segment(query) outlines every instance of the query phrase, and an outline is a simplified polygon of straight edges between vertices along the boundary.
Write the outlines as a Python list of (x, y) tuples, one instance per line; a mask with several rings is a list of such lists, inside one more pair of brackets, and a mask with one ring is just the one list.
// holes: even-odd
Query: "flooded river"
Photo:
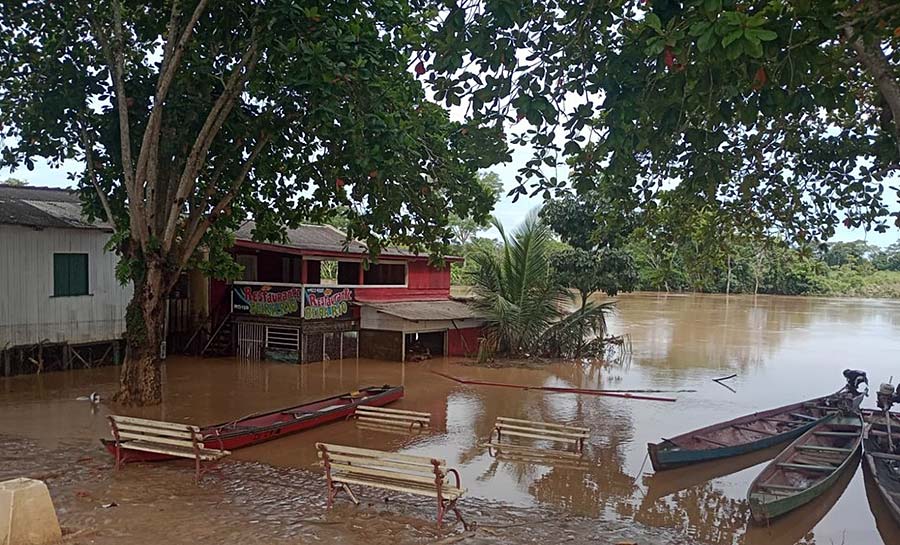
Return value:
[[(873, 389), (892, 376), (900, 379), (900, 302), (776, 297), (673, 296), (637, 294), (622, 297), (610, 325), (613, 333), (629, 335), (632, 357), (618, 364), (552, 364), (544, 369), (475, 367), (450, 358), (407, 364), (348, 359), (304, 366), (219, 359), (171, 358), (165, 367), (165, 403), (133, 415), (203, 424), (232, 420), (262, 410), (292, 405), (369, 385), (404, 384), (407, 396), (391, 407), (431, 412), (433, 429), (420, 434), (392, 434), (364, 429), (356, 422), (340, 422), (233, 453), (232, 459), (274, 466), (273, 471), (315, 467), (314, 442), (324, 441), (442, 457), (459, 470), (471, 496), (520, 508), (545, 508), (575, 516), (637, 523), (645, 527), (671, 529), (690, 543), (717, 545), (832, 545), (897, 545), (900, 534), (860, 472), (836, 485), (828, 495), (765, 528), (748, 524), (749, 510), (744, 499), (747, 487), (773, 452), (654, 475), (646, 456), (646, 443), (739, 415), (833, 392), (842, 385), (841, 370), (850, 367), (867, 370)], [(104, 407), (94, 410), (74, 397), (96, 391), (109, 395), (115, 390), (118, 369), (101, 369), (0, 379), (0, 435), (24, 438), (46, 449), (72, 448), (100, 451), (96, 439), (108, 436)], [(481, 444), (488, 440), (496, 416), (571, 423), (592, 429), (584, 466), (526, 464), (491, 457)], [(430, 372), (437, 371), (462, 378), (543, 386), (697, 391), (655, 395), (677, 397), (676, 403), (541, 392), (459, 384)], [(737, 377), (727, 382), (734, 392), (711, 380), (735, 373)], [(0, 460), (8, 472), (15, 460)]]

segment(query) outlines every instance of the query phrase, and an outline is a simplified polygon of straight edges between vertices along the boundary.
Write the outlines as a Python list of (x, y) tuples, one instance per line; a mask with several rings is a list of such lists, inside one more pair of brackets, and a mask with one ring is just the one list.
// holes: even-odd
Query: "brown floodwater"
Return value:
[[(372, 432), (353, 422), (339, 422), (233, 453), (236, 460), (260, 462), (279, 468), (316, 468), (314, 442), (325, 441), (440, 457), (459, 470), (470, 495), (519, 507), (545, 507), (579, 516), (639, 523), (647, 527), (672, 529), (692, 543), (716, 545), (900, 544), (900, 533), (860, 471), (836, 484), (823, 498), (765, 527), (752, 526), (744, 496), (748, 485), (775, 451), (654, 475), (646, 456), (646, 443), (743, 414), (833, 392), (842, 385), (841, 370), (850, 367), (867, 370), (873, 389), (881, 382), (900, 375), (900, 302), (875, 300), (635, 294), (619, 298), (618, 311), (610, 321), (611, 332), (630, 337), (631, 357), (617, 363), (555, 363), (543, 368), (480, 368), (455, 358), (408, 364), (349, 359), (302, 366), (221, 359), (171, 358), (164, 367), (165, 399), (161, 406), (133, 412), (141, 416), (202, 424), (226, 421), (263, 410), (291, 405), (369, 385), (404, 384), (407, 396), (392, 407), (431, 412), (433, 428), (420, 434)], [(118, 369), (99, 369), (0, 379), (0, 435), (23, 437), (48, 449), (72, 445), (99, 450), (98, 438), (108, 436), (105, 406), (94, 410), (76, 398), (96, 390), (106, 395), (115, 391)], [(584, 465), (547, 465), (492, 458), (483, 446), (497, 416), (571, 423), (591, 428)], [(622, 399), (459, 384), (431, 373), (435, 370), (462, 378), (543, 386), (697, 391), (662, 394), (678, 398), (676, 403)], [(728, 382), (734, 393), (711, 380), (734, 373), (738, 376)]]

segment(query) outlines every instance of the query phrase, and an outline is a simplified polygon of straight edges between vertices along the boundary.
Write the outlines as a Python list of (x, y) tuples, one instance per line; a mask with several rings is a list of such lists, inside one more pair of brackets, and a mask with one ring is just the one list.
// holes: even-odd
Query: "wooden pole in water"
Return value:
[(446, 374), (435, 371), (430, 372), (462, 384), (502, 387), (528, 390), (540, 390), (555, 393), (571, 393), (612, 397), (640, 400), (660, 401), (667, 402), (675, 402), (678, 400), (673, 398), (639, 395), (626, 392), (613, 392), (596, 389), (570, 388), (539, 386), (532, 386), (506, 383), (483, 381), (466, 380), (457, 378)]

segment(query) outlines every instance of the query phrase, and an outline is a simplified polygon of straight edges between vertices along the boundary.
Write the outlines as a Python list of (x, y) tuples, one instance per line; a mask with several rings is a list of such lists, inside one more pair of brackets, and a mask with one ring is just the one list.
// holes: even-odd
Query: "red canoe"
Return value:
[[(384, 385), (380, 387), (368, 387), (358, 391), (331, 397), (293, 407), (278, 409), (270, 412), (251, 415), (234, 421), (203, 427), (204, 447), (233, 450), (257, 444), (345, 418), (353, 413), (358, 405), (383, 406), (402, 398), (404, 394), (404, 387)], [(127, 440), (122, 442), (123, 452), (128, 462), (145, 462), (171, 460), (175, 456), (127, 449)], [(111, 454), (115, 455), (116, 448), (114, 440), (102, 439), (102, 443)]]

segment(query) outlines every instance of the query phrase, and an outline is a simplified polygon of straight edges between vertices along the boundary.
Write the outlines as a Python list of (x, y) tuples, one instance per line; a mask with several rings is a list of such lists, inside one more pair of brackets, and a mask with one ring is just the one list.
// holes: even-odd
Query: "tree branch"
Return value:
[(88, 12), (88, 17), (95, 36), (106, 58), (111, 79), (113, 83), (117, 100), (119, 121), (123, 182), (128, 198), (131, 237), (138, 239), (142, 250), (146, 253), (149, 238), (145, 219), (143, 215), (143, 198), (135, 191), (131, 153), (130, 130), (126, 96), (124, 86), (124, 43), (122, 25), (121, 6), (119, 2), (113, 2), (114, 20), (114, 46), (110, 44), (110, 40), (106, 36), (102, 27), (94, 17), (92, 12)]
[(856, 37), (853, 25), (847, 24), (843, 29), (848, 45), (855, 53), (860, 64), (874, 80), (879, 92), (887, 104), (891, 112), (894, 131), (895, 144), (900, 152), (900, 84), (895, 77), (893, 70), (878, 41), (876, 41), (874, 47), (868, 49), (862, 37)]
[(100, 186), (96, 174), (93, 157), (93, 152), (94, 142), (85, 124), (82, 122), (81, 132), (83, 145), (85, 150), (86, 173), (94, 188), (97, 194), (105, 213), (108, 222), (116, 231), (117, 227), (116, 222), (112, 213), (107, 196)]
[(259, 56), (254, 30), (252, 43), (230, 75), (224, 89), (211, 110), (199, 133), (186, 162), (168, 217), (166, 228), (161, 239), (163, 251), (167, 251), (173, 246), (176, 225), (184, 202), (193, 190), (201, 166), (213, 141), (230, 113), (240, 93), (254, 68)]
[(255, 160), (272, 139), (269, 135), (263, 135), (258, 141), (242, 166), (240, 171), (233, 181), (230, 189), (193, 231), (185, 231), (184, 243), (181, 249), (181, 256), (175, 278), (179, 275), (186, 266), (203, 237), (222, 212), (228, 207), (237, 194), (246, 179)]
[[(178, 0), (174, 0), (168, 26), (168, 33), (152, 108), (143, 137), (135, 173), (137, 187), (142, 189), (149, 179), (152, 185), (156, 183), (157, 165), (159, 149), (160, 125), (165, 101), (172, 84), (186, 45), (195, 27), (207, 4), (207, 0), (200, 0), (187, 24), (176, 42), (179, 15)], [(157, 187), (150, 186), (148, 193), (148, 207), (152, 214), (156, 212)]]

